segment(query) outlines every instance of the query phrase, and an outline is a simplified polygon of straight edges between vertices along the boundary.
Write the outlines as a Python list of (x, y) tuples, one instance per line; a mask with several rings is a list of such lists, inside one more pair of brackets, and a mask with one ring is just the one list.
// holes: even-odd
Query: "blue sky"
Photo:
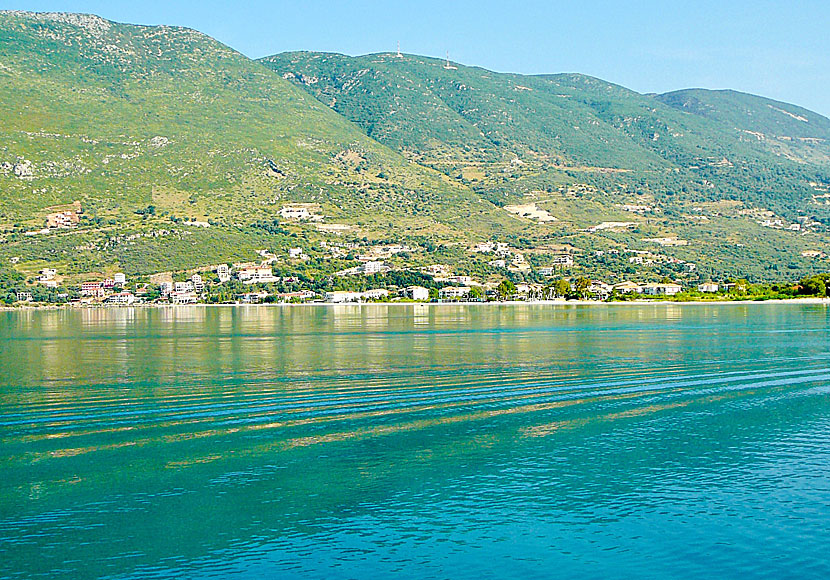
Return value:
[(814, 0), (782, 1), (707, 0), (671, 2), (650, 0), (561, 2), (556, 0), (511, 2), (486, 0), (454, 2), (427, 0), (417, 2), (358, 0), (336, 2), (311, 0), (222, 2), (211, 0), (108, 0), (0, 2), (0, 8), (24, 10), (90, 12), (121, 22), (181, 25), (201, 30), (253, 58), (289, 50), (313, 50), (360, 54), (394, 50), (399, 40), (404, 52), (442, 57), (448, 49), (453, 60), (494, 70), (527, 73), (581, 72), (615, 82), (641, 92), (661, 92), (688, 87), (731, 88), (791, 102), (830, 116), (830, 2)]

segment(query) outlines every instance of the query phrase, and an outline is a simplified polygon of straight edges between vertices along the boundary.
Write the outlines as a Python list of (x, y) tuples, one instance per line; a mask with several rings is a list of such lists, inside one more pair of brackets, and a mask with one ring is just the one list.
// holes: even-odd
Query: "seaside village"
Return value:
[[(356, 255), (357, 266), (336, 272), (328, 277), (325, 287), (361, 289), (325, 290), (297, 276), (274, 274), (275, 262), (300, 262), (309, 259), (302, 247), (290, 248), (282, 259), (268, 250), (257, 251), (261, 260), (254, 262), (215, 265), (194, 271), (158, 275), (132, 282), (124, 273), (115, 273), (108, 277), (87, 280), (68, 286), (55, 268), (43, 268), (34, 282), (47, 288), (60, 289), (59, 301), (81, 306), (101, 305), (128, 306), (138, 304), (165, 304), (184, 305), (202, 303), (248, 304), (269, 303), (352, 303), (404, 301), (439, 302), (530, 301), (576, 299), (597, 301), (665, 298), (675, 296), (685, 290), (707, 294), (729, 291), (730, 284), (707, 282), (687, 288), (668, 278), (655, 282), (622, 281), (614, 284), (569, 274), (574, 265), (574, 255), (569, 253), (553, 256), (547, 266), (530, 266), (522, 253), (505, 243), (483, 242), (469, 248), (469, 253), (484, 256), (490, 266), (515, 274), (514, 279), (535, 279), (539, 282), (517, 283), (504, 276), (501, 280), (478, 280), (469, 275), (456, 273), (450, 266), (438, 264), (410, 268), (394, 267), (386, 262), (393, 256), (418, 251), (405, 245), (372, 246), (367, 248), (328, 247), (332, 252), (341, 253), (363, 249), (365, 253)], [(38, 301), (32, 291), (27, 289), (16, 292), (17, 302), (24, 304)], [(637, 265), (649, 257), (634, 252), (628, 261)], [(383, 281), (378, 287), (366, 287), (374, 281)]]

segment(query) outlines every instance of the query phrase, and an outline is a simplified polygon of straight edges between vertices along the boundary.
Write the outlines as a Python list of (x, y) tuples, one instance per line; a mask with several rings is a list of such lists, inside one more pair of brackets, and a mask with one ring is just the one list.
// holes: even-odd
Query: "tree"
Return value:
[(560, 279), (555, 282), (554, 288), (556, 295), (562, 297), (566, 297), (571, 291), (571, 286), (569, 281), (565, 279)]
[(800, 293), (802, 294), (814, 296), (823, 296), (827, 295), (827, 284), (824, 276), (818, 275), (820, 276), (813, 276), (801, 280), (800, 285)]
[(590, 279), (583, 277), (579, 277), (576, 281), (574, 285), (576, 291), (582, 299), (586, 296), (587, 289), (590, 285)]
[(484, 298), (484, 292), (480, 287), (476, 286), (471, 286), (469, 296), (471, 300), (482, 301)]
[(506, 299), (512, 296), (516, 293), (516, 288), (515, 284), (511, 281), (506, 279), (501, 282), (497, 288), (497, 292), (502, 299)]

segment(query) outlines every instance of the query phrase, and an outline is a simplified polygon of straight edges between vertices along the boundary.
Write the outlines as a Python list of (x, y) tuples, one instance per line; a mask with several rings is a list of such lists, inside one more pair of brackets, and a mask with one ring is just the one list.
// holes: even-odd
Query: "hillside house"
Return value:
[(80, 217), (75, 211), (65, 211), (49, 214), (46, 217), (46, 227), (50, 229), (66, 229), (75, 227), (80, 221)]
[(469, 287), (456, 287), (450, 286), (439, 289), (439, 298), (446, 300), (459, 300), (468, 297), (472, 288)]
[(290, 259), (306, 259), (309, 257), (304, 254), (303, 248), (299, 247), (289, 248), (288, 253)]
[(225, 283), (229, 281), (231, 277), (230, 272), (230, 267), (226, 264), (218, 264), (214, 269), (219, 279), (220, 283)]
[(682, 288), (679, 284), (671, 283), (649, 283), (643, 286), (643, 294), (650, 295), (661, 295), (672, 296), (681, 292)]
[(425, 301), (429, 300), (429, 289), (419, 286), (408, 286), (404, 291), (405, 296), (414, 300), (418, 300)]
[(553, 265), (562, 268), (572, 267), (574, 264), (573, 256), (569, 254), (565, 254), (553, 257)]
[(389, 270), (390, 268), (385, 265), (384, 262), (378, 261), (371, 261), (363, 263), (359, 268), (360, 273), (367, 275), (384, 272)]
[(287, 219), (298, 220), (302, 221), (311, 219), (313, 214), (305, 207), (298, 207), (286, 206), (281, 208), (279, 212), (280, 217)]
[(190, 304), (194, 304), (197, 302), (198, 298), (193, 291), (173, 291), (170, 295), (170, 301), (174, 304), (179, 305)]
[(121, 292), (112, 294), (105, 299), (105, 303), (109, 304), (118, 305), (132, 305), (135, 301), (135, 296), (131, 292), (127, 291), (123, 291)]
[(335, 291), (331, 292), (326, 292), (324, 298), (326, 302), (333, 303), (340, 303), (359, 302), (362, 298), (362, 293), (350, 291)]
[(640, 285), (630, 281), (627, 281), (620, 283), (613, 286), (613, 291), (622, 294), (626, 294), (633, 293), (640, 294), (643, 292), (643, 288)]
[(272, 268), (260, 266), (247, 266), (249, 267), (244, 267), (237, 271), (237, 278), (241, 281), (246, 284), (279, 282), (279, 278), (274, 277), (273, 274)]
[(37, 280), (40, 284), (50, 288), (57, 288), (57, 282), (55, 279), (56, 274), (56, 270), (52, 268), (46, 268), (41, 270), (40, 271), (40, 275)]
[(106, 292), (101, 282), (83, 282), (80, 288), (80, 292), (81, 296), (86, 296), (96, 298), (102, 298), (105, 296)]

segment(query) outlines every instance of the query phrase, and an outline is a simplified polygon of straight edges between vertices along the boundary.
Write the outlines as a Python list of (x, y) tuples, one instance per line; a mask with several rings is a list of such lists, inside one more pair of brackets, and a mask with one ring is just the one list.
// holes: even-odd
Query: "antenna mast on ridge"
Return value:
[(451, 65), (449, 58), (449, 51), (447, 51), (446, 54), (446, 63), (444, 67), (443, 68), (447, 70), (457, 70), (457, 67)]
[(398, 41), (397, 48), (397, 52), (395, 56), (395, 58), (403, 59), (403, 56), (400, 50), (400, 41)]

